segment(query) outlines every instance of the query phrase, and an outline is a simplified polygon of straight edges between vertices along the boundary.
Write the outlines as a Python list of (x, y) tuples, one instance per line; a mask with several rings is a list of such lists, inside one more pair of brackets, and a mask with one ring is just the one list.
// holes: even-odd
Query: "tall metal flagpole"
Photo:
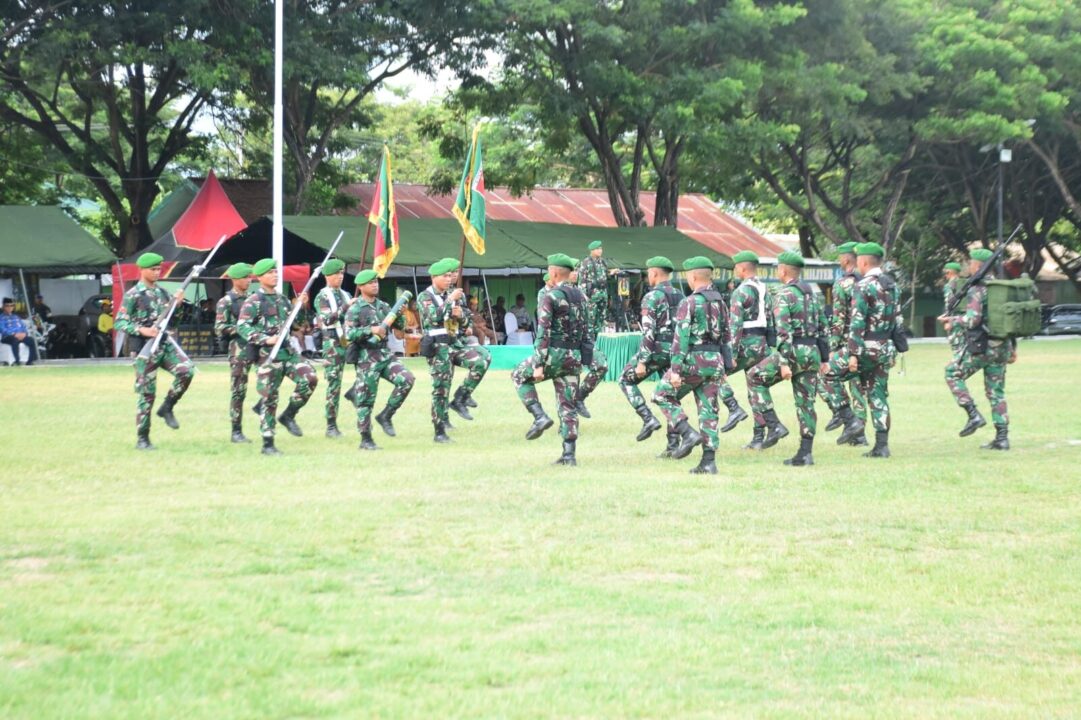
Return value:
[[(273, 192), (272, 255), (279, 268), (284, 269), (283, 256), (283, 99), (283, 12), (284, 0), (275, 0), (275, 84), (273, 118)], [(285, 272), (279, 272), (277, 289), (280, 293), (283, 288)]]

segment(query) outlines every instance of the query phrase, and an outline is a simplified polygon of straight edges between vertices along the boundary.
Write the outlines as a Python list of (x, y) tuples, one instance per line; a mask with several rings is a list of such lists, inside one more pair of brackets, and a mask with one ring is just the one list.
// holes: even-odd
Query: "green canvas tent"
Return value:
[(71, 274), (105, 272), (116, 262), (115, 255), (57, 206), (0, 206), (0, 272), (11, 273), (20, 270), (40, 274)]

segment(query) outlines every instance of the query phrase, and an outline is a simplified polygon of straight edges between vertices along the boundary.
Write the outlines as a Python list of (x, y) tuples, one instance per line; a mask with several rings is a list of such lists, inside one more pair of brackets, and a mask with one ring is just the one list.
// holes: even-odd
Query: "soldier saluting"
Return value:
[[(173, 408), (187, 390), (193, 377), (194, 365), (171, 335), (167, 335), (152, 355), (136, 355), (134, 362), (136, 377), (137, 410), (136, 415), (137, 438), (136, 449), (153, 450), (149, 437), (151, 422), (150, 414), (156, 395), (157, 368), (163, 368), (174, 375), (172, 387), (156, 413), (171, 429), (178, 429), (179, 424), (173, 413)], [(141, 341), (136, 351), (142, 348), (142, 343), (151, 342), (160, 333), (156, 325), (167, 312), (173, 297), (157, 285), (161, 273), (163, 257), (156, 253), (143, 253), (136, 262), (140, 272), (140, 281), (125, 293), (115, 321), (115, 329)], [(183, 291), (178, 291), (175, 297), (178, 303), (184, 299)]]
[(242, 416), (250, 369), (252, 364), (247, 351), (246, 342), (237, 333), (237, 324), (241, 307), (248, 294), (251, 280), (252, 266), (246, 263), (236, 263), (228, 268), (225, 275), (231, 280), (232, 288), (224, 294), (217, 304), (214, 329), (217, 336), (227, 342), (227, 353), (230, 369), (230, 419), (232, 428), (231, 441), (235, 443), (246, 443), (250, 442), (242, 433)]
[(315, 296), (314, 307), (322, 337), (322, 354), (325, 362), (324, 371), (327, 386), (325, 408), (326, 436), (333, 438), (341, 436), (337, 423), (343, 373), (345, 364), (346, 344), (343, 335), (342, 322), (350, 303), (350, 296), (341, 288), (344, 278), (345, 263), (341, 259), (333, 258), (324, 262), (321, 270), (327, 285)]
[[(272, 258), (265, 258), (254, 264), (253, 273), (258, 279), (259, 287), (246, 299), (241, 308), (238, 323), (238, 333), (248, 345), (249, 358), (260, 365), (257, 375), (257, 387), (261, 400), (261, 418), (260, 429), (263, 440), (262, 454), (281, 455), (274, 443), (275, 421), (281, 383), (287, 375), (295, 384), (295, 388), (285, 411), (277, 418), (290, 433), (298, 437), (304, 435), (295, 420), (296, 413), (306, 404), (319, 382), (314, 369), (287, 342), (282, 342), (275, 358), (265, 362), (279, 335), (291, 331), (285, 325), (291, 310), (290, 302), (277, 291), (278, 273), (277, 263)], [(303, 292), (294, 302), (302, 304), (307, 300)]]
[(379, 281), (376, 271), (362, 270), (355, 279), (361, 295), (351, 305), (345, 315), (344, 330), (346, 339), (357, 348), (356, 381), (352, 391), (357, 412), (357, 426), (361, 437), (360, 450), (378, 450), (371, 436), (371, 414), (377, 395), (380, 377), (395, 385), (385, 407), (375, 418), (387, 435), (392, 437), (396, 435), (392, 422), (393, 416), (404, 403), (415, 383), (414, 375), (401, 364), (387, 346), (387, 334), (392, 328), (405, 329), (406, 325), (404, 314), (397, 315), (391, 328), (383, 323), (392, 308), (378, 297)]

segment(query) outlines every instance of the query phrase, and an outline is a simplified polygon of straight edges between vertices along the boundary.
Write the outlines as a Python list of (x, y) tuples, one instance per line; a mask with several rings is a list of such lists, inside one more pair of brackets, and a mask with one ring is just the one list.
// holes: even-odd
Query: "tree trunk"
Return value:
[(813, 228), (807, 222), (800, 225), (798, 230), (800, 251), (804, 257), (812, 257), (817, 256), (819, 252), (814, 239)]

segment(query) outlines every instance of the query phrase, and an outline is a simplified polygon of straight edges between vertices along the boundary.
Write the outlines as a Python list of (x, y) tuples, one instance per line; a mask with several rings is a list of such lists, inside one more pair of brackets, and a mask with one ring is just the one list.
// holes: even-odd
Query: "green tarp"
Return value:
[(53, 206), (0, 206), (0, 272), (13, 272), (20, 269), (41, 274), (67, 274), (101, 272), (106, 271), (116, 260), (115, 256), (60, 208)]

